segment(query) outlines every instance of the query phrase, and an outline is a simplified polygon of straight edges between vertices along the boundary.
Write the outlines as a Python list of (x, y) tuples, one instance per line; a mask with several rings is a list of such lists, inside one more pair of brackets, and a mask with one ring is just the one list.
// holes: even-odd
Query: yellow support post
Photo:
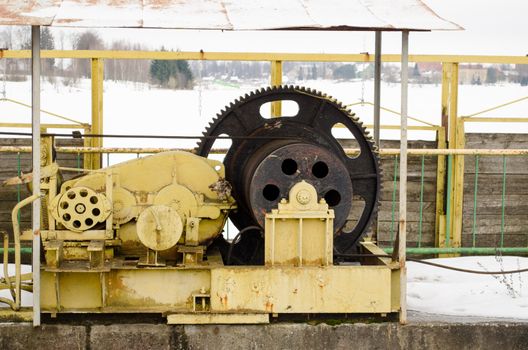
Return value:
[[(453, 221), (451, 246), (456, 248), (461, 246), (462, 240), (463, 207), (464, 179), (464, 155), (454, 155), (454, 169), (455, 173), (454, 180), (454, 200)], [(457, 118), (456, 123), (456, 148), (461, 149), (465, 148), (465, 139), (464, 122)]]
[[(445, 226), (445, 211), (444, 207), (445, 199), (445, 186), (446, 164), (446, 157), (443, 155), (439, 155), (437, 158), (437, 173), (436, 196), (436, 204), (435, 227), (435, 246), (439, 247), (441, 232), (441, 225)], [(436, 131), (437, 137), (437, 149), (444, 149), (447, 147), (446, 140), (446, 128), (444, 127)]]
[[(271, 61), (271, 86), (278, 86), (282, 84), (282, 61), (278, 61), (274, 60), (276, 61)], [(271, 103), (271, 117), (280, 117), (282, 114), (281, 105), (281, 101), (276, 101)]]
[[(84, 153), (83, 156), (83, 162), (84, 168), (89, 169), (94, 169), (92, 168), (94, 153)], [(83, 146), (86, 147), (92, 147), (92, 138), (88, 137), (85, 137), (83, 141)], [(91, 127), (87, 126), (84, 129), (84, 135), (87, 135), (92, 133), (92, 131)]]
[[(443, 126), (448, 128), (448, 149), (463, 149), (465, 145), (463, 122), (458, 119), (458, 63), (444, 63), (443, 64), (442, 89), (442, 122)], [(446, 194), (449, 198), (448, 203), (450, 203), (448, 211), (450, 215), (446, 216), (446, 229), (449, 233), (449, 237), (448, 241), (445, 237), (439, 237), (439, 246), (460, 247), (461, 243), (463, 206), (464, 157), (463, 155), (455, 155), (453, 158), (453, 166), (448, 171), (452, 180)], [(456, 256), (454, 255), (442, 255), (445, 256)]]
[[(91, 72), (92, 94), (92, 129), (91, 127), (92, 134), (103, 134), (103, 92), (104, 70), (104, 60), (100, 58), (91, 58)], [(91, 164), (85, 164), (85, 168), (93, 169), (97, 169), (101, 168), (101, 154), (92, 154)], [(92, 147), (103, 147), (103, 142), (102, 138), (96, 138), (94, 137), (90, 139)]]
[[(449, 97), (450, 87), (449, 80), (450, 82), (451, 63), (442, 62), (442, 84), (441, 107), (441, 124), (444, 129), (444, 143), (447, 148), (447, 140), (450, 136), (449, 129)], [(442, 207), (438, 208), (439, 202), (437, 197), (437, 212), (441, 211), (444, 215), (439, 216), (438, 231), (439, 236), (434, 240), (438, 242), (438, 247), (445, 247), (446, 243), (446, 239), (445, 238), (448, 216), (445, 215), (447, 210), (451, 208), (444, 208), (444, 201), (442, 198)], [(437, 187), (440, 180), (442, 187), (437, 189), (437, 196), (439, 191), (442, 191), (442, 197), (446, 196), (446, 191), (447, 189), (447, 197), (451, 194), (450, 190), (445, 188), (445, 179), (444, 181), (445, 173), (441, 174), (439, 170), (443, 168), (446, 169), (446, 157), (442, 159), (439, 155), (438, 160), (439, 168), (437, 174)], [(451, 214), (452, 211), (448, 210)], [(442, 164), (440, 160), (443, 160)]]

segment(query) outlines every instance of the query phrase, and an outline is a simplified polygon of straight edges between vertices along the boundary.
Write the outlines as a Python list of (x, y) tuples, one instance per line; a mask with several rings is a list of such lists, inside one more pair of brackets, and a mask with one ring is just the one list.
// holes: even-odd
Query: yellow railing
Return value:
[[(438, 62), (442, 64), (442, 99), (439, 107), (442, 117), (442, 125), (435, 125), (416, 118), (411, 118), (423, 124), (418, 126), (409, 126), (411, 130), (430, 130), (436, 133), (438, 153), (436, 195), (436, 221), (435, 228), (437, 237), (441, 226), (448, 227), (452, 233), (451, 246), (457, 247), (461, 244), (464, 167), (464, 157), (470, 149), (465, 151), (464, 122), (528, 122), (528, 118), (506, 118), (478, 117), (478, 115), (495, 110), (508, 105), (525, 101), (528, 97), (506, 102), (466, 116), (458, 116), (458, 77), (459, 63), (507, 64), (528, 64), (528, 56), (441, 55), (409, 55), (409, 62)], [(40, 53), (42, 58), (90, 59), (92, 69), (92, 107), (91, 134), (103, 134), (103, 107), (104, 59), (210, 60), (237, 61), (271, 61), (270, 81), (272, 85), (282, 84), (282, 64), (287, 61), (310, 62), (374, 62), (374, 56), (367, 53), (357, 54), (295, 53), (223, 52), (161, 52), (147, 51), (57, 50), (44, 50)], [(103, 142), (99, 137), (86, 138), (84, 151), (78, 148), (74, 153), (84, 153), (84, 165), (89, 168), (98, 168), (101, 164), (100, 152), (109, 152), (113, 150), (101, 148)], [(0, 50), (0, 59), (17, 59), (30, 58), (31, 54), (29, 50), (14, 51), (10, 50)], [(387, 54), (382, 56), (382, 62), (401, 62), (401, 55)], [(279, 103), (272, 103), (272, 116), (280, 116), (281, 108)], [(445, 154), (451, 154), (453, 163), (448, 173)], [(448, 198), (450, 217), (445, 223), (445, 202)], [(399, 125), (384, 125), (384, 129), (398, 129)], [(387, 108), (382, 109), (399, 116), (399, 113)], [(408, 152), (430, 152), (431, 150), (411, 150)], [(448, 187), (444, 181), (447, 177), (452, 178)], [(138, 149), (132, 153), (143, 153)], [(359, 102), (365, 104), (372, 104), (369, 102)]]

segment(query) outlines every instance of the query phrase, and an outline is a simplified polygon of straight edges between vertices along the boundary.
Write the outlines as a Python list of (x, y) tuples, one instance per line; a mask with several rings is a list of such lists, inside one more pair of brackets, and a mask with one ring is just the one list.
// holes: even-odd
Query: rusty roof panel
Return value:
[(14, 1), (10, 0), (0, 0), (0, 24), (7, 25), (51, 25), (54, 17), (60, 6), (61, 0)]
[(35, 25), (73, 27), (162, 28), (191, 29), (248, 30), (306, 29), (319, 30), (337, 29), (342, 30), (455, 30), (461, 27), (438, 16), (420, 0), (224, 0), (34, 0), (24, 1), (0, 0), (0, 25)]

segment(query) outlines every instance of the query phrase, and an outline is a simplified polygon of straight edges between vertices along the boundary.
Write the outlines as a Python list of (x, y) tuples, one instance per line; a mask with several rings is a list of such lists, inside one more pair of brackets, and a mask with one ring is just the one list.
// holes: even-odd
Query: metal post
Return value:
[(400, 176), (399, 199), (399, 242), (398, 253), (400, 268), (400, 323), (404, 325), (407, 321), (406, 284), (406, 225), (407, 169), (407, 114), (408, 92), (408, 49), (409, 31), (402, 31), (402, 44), (401, 67), (401, 122), (400, 161)]
[(380, 147), (380, 98), (381, 76), (381, 49), (382, 31), (375, 31), (375, 54), (374, 77), (374, 118), (373, 122), (374, 128), (374, 139), (377, 146)]
[[(104, 71), (104, 60), (100, 58), (92, 58), (91, 62), (92, 106), (92, 128), (91, 130), (92, 134), (103, 134), (103, 93)], [(100, 169), (102, 164), (100, 154), (92, 154), (92, 164), (84, 164), (84, 167), (90, 169)], [(92, 138), (92, 147), (103, 147), (103, 138)]]
[[(271, 86), (278, 86), (282, 84), (282, 61), (271, 61)], [(280, 117), (282, 114), (282, 108), (281, 101), (275, 101), (271, 103), (271, 117)]]
[[(32, 162), (33, 174), (32, 189), (33, 195), (40, 195), (40, 170), (41, 166), (40, 149), (40, 70), (40, 26), (32, 26), (32, 121)], [(33, 285), (33, 326), (40, 326), (40, 227), (41, 201), (38, 199), (33, 202), (32, 207), (33, 252), (32, 259)]]

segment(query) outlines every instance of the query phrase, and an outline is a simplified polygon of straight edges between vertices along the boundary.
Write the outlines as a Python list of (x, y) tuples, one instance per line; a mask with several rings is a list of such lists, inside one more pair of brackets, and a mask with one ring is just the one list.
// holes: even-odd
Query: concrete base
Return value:
[(160, 324), (85, 324), (81, 325), (59, 324), (49, 324), (36, 329), (26, 323), (2, 323), (0, 327), (0, 349), (110, 349), (115, 350), (150, 349), (352, 349), (526, 349), (528, 342), (528, 323), (417, 323), (404, 326), (394, 323), (328, 325), (324, 324), (312, 325), (304, 323), (278, 323), (266, 325), (197, 325), (175, 326)]

